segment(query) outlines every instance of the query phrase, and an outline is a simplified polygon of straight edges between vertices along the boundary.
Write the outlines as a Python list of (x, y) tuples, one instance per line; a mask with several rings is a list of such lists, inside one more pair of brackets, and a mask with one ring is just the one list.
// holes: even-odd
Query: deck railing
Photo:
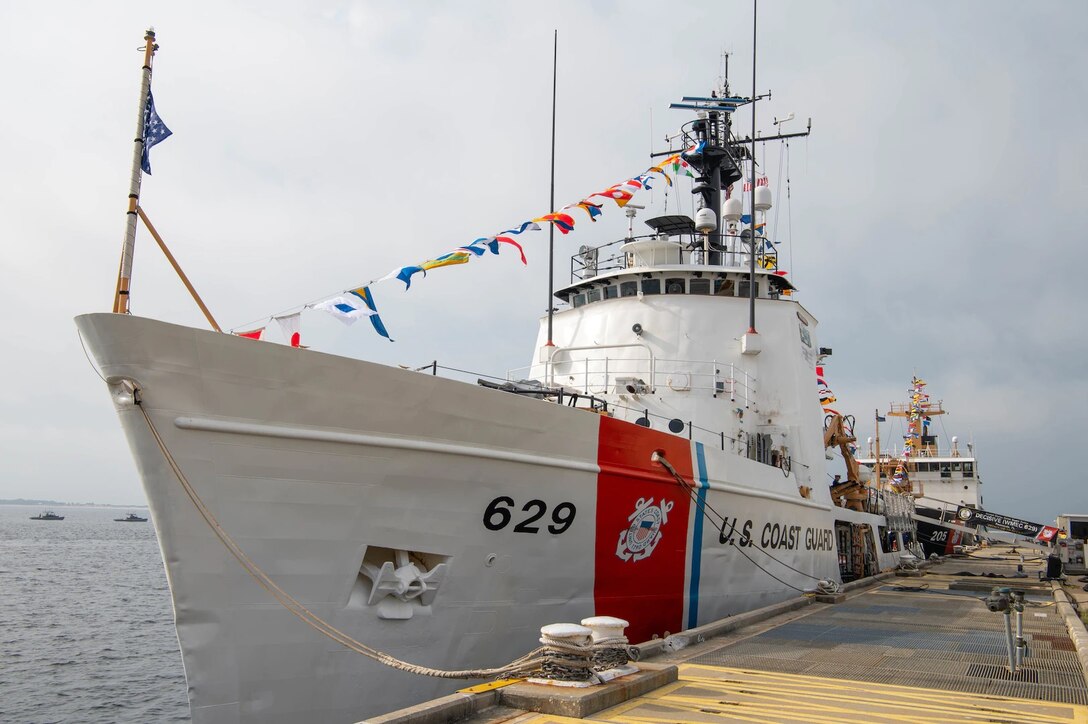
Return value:
[[(710, 382), (691, 387), (749, 405), (754, 404), (756, 378), (734, 364), (722, 365), (714, 361), (656, 359), (647, 348), (647, 358), (608, 358), (575, 360), (583, 369), (581, 386), (566, 384), (549, 384), (544, 380), (527, 379), (536, 365), (512, 370), (503, 378), (440, 365), (437, 360), (412, 370), (437, 376), (442, 371), (445, 376), (466, 381), (486, 379), (491, 387), (500, 387), (509, 392), (547, 400), (560, 404), (614, 415), (622, 411), (638, 425), (643, 418), (656, 429), (667, 430), (673, 434), (718, 447), (722, 450), (779, 468), (785, 477), (789, 477), (795, 465), (808, 471), (811, 466), (785, 458), (761, 460), (758, 454), (761, 446), (757, 435), (742, 433), (737, 437), (686, 421), (651, 412), (648, 408), (639, 406), (635, 397), (629, 405), (605, 400), (596, 396), (607, 389), (594, 392), (592, 382), (593, 376), (584, 372), (587, 364), (592, 371), (596, 362), (611, 376), (605, 379), (643, 379), (629, 375), (625, 377), (616, 370), (648, 371), (646, 375), (657, 384), (668, 384), (671, 378), (673, 389), (679, 384), (677, 374), (694, 375)], [(647, 394), (654, 388), (645, 380)]]
[[(622, 250), (622, 246), (628, 242), (657, 239), (658, 235), (650, 234), (619, 239), (599, 246), (588, 248), (571, 257), (571, 284), (610, 272), (622, 270), (634, 266), (634, 260), (632, 255)], [(703, 239), (701, 235), (685, 234), (673, 237), (681, 242), (659, 262), (664, 265), (678, 265), (703, 263)], [(739, 237), (725, 237), (724, 242), (731, 245), (731, 250), (715, 250), (710, 253), (721, 261), (713, 267), (747, 269), (749, 262), (748, 243)], [(756, 262), (759, 269), (774, 271), (778, 269), (777, 252), (771, 250), (766, 239), (759, 236), (757, 245)]]
[[(657, 358), (646, 344), (633, 343), (621, 345), (582, 347), (556, 347), (544, 363), (542, 381), (553, 386), (562, 386), (588, 395), (613, 394), (643, 394), (666, 388), (676, 392), (708, 393), (713, 397), (722, 397), (741, 404), (748, 410), (756, 401), (756, 378), (734, 363), (724, 363), (713, 360), (684, 360)], [(531, 377), (538, 364), (508, 371), (507, 380), (514, 381)], [(623, 348), (644, 354), (615, 356), (615, 351)]]

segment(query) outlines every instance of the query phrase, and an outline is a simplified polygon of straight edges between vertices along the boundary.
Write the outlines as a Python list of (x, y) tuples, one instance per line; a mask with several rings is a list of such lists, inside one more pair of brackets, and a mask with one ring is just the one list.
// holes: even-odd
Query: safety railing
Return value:
[[(623, 270), (635, 265), (634, 256), (622, 249), (623, 245), (631, 241), (649, 240), (659, 238), (652, 234), (624, 238), (596, 247), (586, 247), (571, 257), (571, 284), (586, 280), (613, 271)], [(678, 242), (676, 249), (659, 262), (664, 265), (678, 265), (703, 263), (703, 236), (694, 234), (681, 234), (670, 239)], [(712, 266), (726, 268), (747, 268), (750, 252), (748, 238), (739, 236), (723, 237), (722, 242), (728, 246), (711, 250), (712, 258), (716, 257), (721, 260)], [(757, 237), (756, 250), (756, 264), (759, 269), (774, 271), (778, 269), (778, 258), (773, 246), (763, 237)]]
[[(615, 394), (641, 394), (657, 392), (661, 387), (676, 392), (708, 393), (713, 397), (720, 397), (743, 404), (746, 410), (756, 403), (756, 378), (734, 363), (724, 363), (713, 360), (685, 360), (657, 358), (646, 344), (632, 343), (620, 345), (583, 347), (555, 347), (543, 365), (543, 380), (550, 385), (560, 385), (577, 390), (586, 395)], [(539, 365), (516, 368), (508, 372), (507, 380), (513, 381), (530, 377)], [(642, 354), (618, 356), (608, 354), (609, 350), (625, 349)]]
[[(636, 404), (624, 404), (599, 398), (583, 376), (583, 387), (563, 383), (550, 385), (543, 381), (527, 379), (532, 366), (512, 370), (503, 378), (442, 365), (436, 361), (410, 369), (417, 372), (467, 381), (475, 379), (476, 383), (503, 391), (614, 416), (622, 413), (636, 424), (670, 432), (767, 465), (779, 468), (787, 478), (795, 467), (809, 470), (810, 466), (787, 457), (772, 458), (768, 453), (761, 460), (759, 435), (742, 431), (737, 437), (687, 421), (658, 414)], [(712, 361), (657, 360), (648, 351), (648, 357), (643, 359), (619, 358), (602, 358), (598, 360), (579, 360), (583, 365), (587, 362), (601, 362), (611, 375), (616, 369), (649, 370), (659, 363), (664, 367), (655, 374), (647, 373), (650, 379), (665, 380), (679, 370), (688, 371), (701, 365), (709, 366), (714, 371), (705, 373), (714, 383), (699, 389), (713, 390), (717, 396), (728, 396), (730, 400), (751, 404), (755, 390), (755, 378), (734, 364), (722, 365)], [(641, 363), (643, 367), (623, 367), (627, 363)]]

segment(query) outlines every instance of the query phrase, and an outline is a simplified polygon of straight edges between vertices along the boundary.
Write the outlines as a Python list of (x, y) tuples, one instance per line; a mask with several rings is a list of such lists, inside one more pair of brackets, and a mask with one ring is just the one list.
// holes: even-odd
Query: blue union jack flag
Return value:
[(171, 130), (165, 126), (155, 109), (152, 93), (149, 88), (144, 111), (143, 146), (141, 165), (143, 171), (150, 175), (151, 171), (149, 156), (150, 148), (164, 140), (172, 134)]

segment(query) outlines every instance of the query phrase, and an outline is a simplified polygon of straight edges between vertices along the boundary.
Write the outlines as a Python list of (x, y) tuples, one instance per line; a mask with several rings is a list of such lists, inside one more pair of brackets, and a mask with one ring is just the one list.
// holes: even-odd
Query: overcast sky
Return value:
[[(111, 306), (124, 220), (144, 28), (154, 24), (160, 45), (153, 84), (158, 111), (175, 135), (155, 148), (141, 202), (221, 323), (231, 328), (375, 278), (547, 211), (552, 30), (560, 30), (557, 195), (560, 205), (636, 174), (687, 115), (666, 110), (670, 101), (711, 90), (727, 49), (736, 92), (751, 93), (751, 2), (269, 2), (0, 3), (0, 164), (1, 285), (0, 496), (122, 503), (142, 502), (143, 493), (106, 391), (84, 358), (71, 318)], [(1088, 489), (1079, 439), (1088, 427), (1083, 276), (1086, 261), (1088, 5), (1081, 2), (984, 2), (768, 2), (760, 4), (758, 86), (774, 95), (757, 109), (761, 129), (790, 112), (814, 122), (811, 139), (790, 144), (790, 204), (778, 149), (768, 147), (764, 165), (777, 201), (772, 227), (803, 302), (820, 320), (819, 341), (835, 350), (826, 370), (842, 411), (856, 414), (860, 439), (872, 434), (872, 412), (904, 399), (912, 373), (924, 377), (949, 411), (938, 431), (976, 442), (987, 508), (1044, 522), (1061, 512), (1088, 512)], [(382, 316), (397, 342), (390, 345), (364, 323), (348, 328), (314, 311), (304, 317), (303, 342), (328, 352), (414, 366), (429, 362), (498, 373), (530, 363), (538, 315), (546, 307), (546, 234), (527, 238), (528, 268), (508, 254), (433, 273), (404, 293), (397, 282), (374, 288)], [(132, 306), (137, 314), (203, 327), (202, 317), (145, 232), (137, 240)], [(559, 270), (577, 246), (621, 236), (626, 220), (613, 208), (602, 221), (559, 240)], [(886, 439), (903, 432), (889, 423)]]

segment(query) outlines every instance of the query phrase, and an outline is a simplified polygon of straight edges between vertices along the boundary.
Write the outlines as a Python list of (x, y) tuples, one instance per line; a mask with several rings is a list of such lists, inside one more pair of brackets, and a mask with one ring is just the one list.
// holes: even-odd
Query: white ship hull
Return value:
[[(460, 684), (396, 671), (349, 651), (310, 628), (277, 603), (230, 555), (187, 496), (122, 383), (135, 383), (142, 404), (184, 474), (222, 526), (270, 577), (313, 612), (360, 641), (412, 663), (454, 669), (504, 664), (534, 647), (539, 625), (599, 614), (620, 615), (631, 619), (634, 642), (795, 596), (818, 578), (839, 578), (833, 531), (835, 519), (877, 523), (874, 517), (775, 492), (770, 479), (781, 471), (681, 438), (582, 410), (422, 374), (123, 315), (92, 314), (76, 320), (89, 348), (106, 376), (146, 489), (169, 580), (195, 722), (349, 722), (452, 690)], [(370, 595), (374, 582), (359, 570), (364, 562), (398, 561), (393, 551), (409, 552), (423, 572), (445, 562), (447, 569), (430, 602)], [(686, 479), (696, 481), (707, 506), (730, 520), (725, 537), (676, 482), (649, 461), (652, 450), (662, 450)], [(665, 509), (664, 521), (646, 524), (650, 539), (623, 541), (638, 506)], [(771, 577), (744, 558), (745, 553), (775, 574)]]

